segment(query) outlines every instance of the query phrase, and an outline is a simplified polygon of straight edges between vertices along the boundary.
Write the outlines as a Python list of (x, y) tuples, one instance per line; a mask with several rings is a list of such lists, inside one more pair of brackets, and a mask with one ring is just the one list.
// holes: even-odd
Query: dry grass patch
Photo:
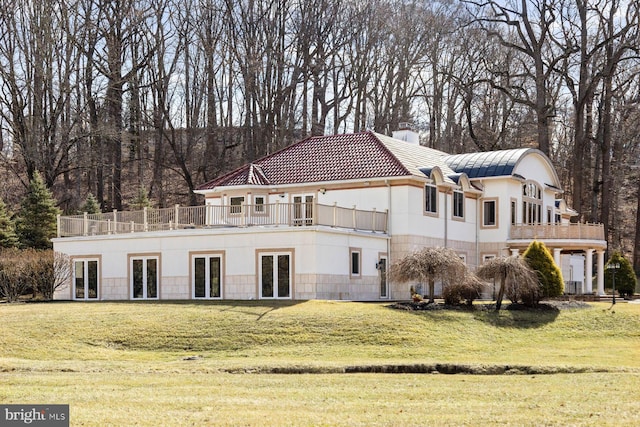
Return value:
[(640, 374), (596, 374), (495, 376), (352, 374), (310, 375), (263, 375), (180, 373), (170, 375), (154, 373), (136, 373), (125, 375), (64, 373), (0, 373), (3, 386), (0, 390), (0, 402), (62, 402), (71, 404), (71, 426), (173, 426), (177, 425), (262, 426), (266, 425), (327, 426), (472, 425), (495, 426), (502, 425), (525, 426), (536, 425), (631, 426), (640, 424), (636, 395), (632, 392), (640, 385)]

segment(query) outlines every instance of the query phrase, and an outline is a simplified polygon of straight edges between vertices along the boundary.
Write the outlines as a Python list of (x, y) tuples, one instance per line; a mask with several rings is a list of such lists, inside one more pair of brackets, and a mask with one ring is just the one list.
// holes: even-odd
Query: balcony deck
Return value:
[(565, 241), (596, 241), (603, 242), (606, 247), (604, 224), (584, 223), (571, 223), (569, 224), (544, 224), (522, 225), (512, 225), (510, 228), (509, 240), (513, 241), (521, 240), (529, 242), (534, 239), (542, 240)]
[(216, 206), (212, 205), (194, 206), (176, 206), (172, 208), (155, 209), (147, 208), (137, 211), (124, 212), (116, 211), (108, 213), (75, 215), (71, 216), (58, 216), (57, 227), (57, 237), (91, 236), (143, 232), (204, 228), (270, 226), (310, 226), (319, 225), (356, 230), (387, 233), (387, 212), (371, 211), (312, 203), (275, 203), (269, 204)]

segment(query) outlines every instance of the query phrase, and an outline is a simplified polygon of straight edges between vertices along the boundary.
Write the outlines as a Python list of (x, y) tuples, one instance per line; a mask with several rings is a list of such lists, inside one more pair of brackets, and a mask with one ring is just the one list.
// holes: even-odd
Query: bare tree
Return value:
[[(108, 162), (110, 169), (108, 178), (109, 186), (109, 193), (106, 198), (110, 207), (122, 210), (122, 170), (123, 166), (122, 149), (122, 136), (124, 128), (123, 115), (124, 92), (127, 84), (140, 69), (147, 66), (154, 49), (152, 43), (138, 44), (142, 50), (130, 49), (140, 38), (144, 39), (147, 35), (151, 13), (149, 6), (144, 0), (130, 0), (115, 2), (96, 0), (86, 5), (87, 13), (91, 17), (91, 21), (87, 22), (89, 32), (96, 37), (95, 50), (91, 51), (92, 66), (105, 78), (105, 92), (102, 118), (99, 129), (101, 141), (104, 145), (103, 150), (108, 153)], [(137, 57), (132, 57), (131, 53), (137, 53)]]
[(521, 257), (511, 257), (496, 258), (487, 261), (477, 269), (475, 274), (480, 278), (486, 280), (499, 280), (500, 284), (499, 291), (496, 300), (496, 311), (500, 310), (505, 294), (515, 298), (525, 295), (533, 297), (534, 301), (539, 288), (537, 274), (533, 272)]
[[(77, 63), (78, 53), (69, 42), (69, 33), (64, 30), (71, 24), (67, 4), (57, 6), (56, 2), (44, 1), (31, 4), (27, 7), (17, 2), (4, 2), (0, 12), (0, 28), (5, 29), (0, 34), (0, 80), (2, 84), (2, 95), (0, 99), (0, 116), (8, 126), (12, 141), (13, 155), (17, 153), (27, 172), (22, 184), (27, 184), (36, 171), (41, 171), (47, 186), (52, 187), (57, 178), (67, 172), (70, 166), (68, 155), (74, 144), (73, 133), (76, 123), (71, 114), (72, 94), (70, 80)], [(13, 169), (19, 174), (20, 169)]]
[(512, 97), (513, 101), (525, 105), (535, 112), (537, 120), (537, 147), (547, 155), (550, 155), (550, 136), (551, 118), (555, 116), (555, 107), (551, 82), (554, 74), (567, 56), (573, 53), (575, 48), (571, 45), (557, 45), (552, 43), (552, 32), (558, 21), (558, 1), (526, 0), (515, 0), (507, 2), (490, 1), (482, 2), (466, 1), (464, 2), (477, 8), (471, 12), (476, 16), (477, 21), (485, 30), (487, 35), (498, 40), (501, 44), (517, 53), (521, 62), (520, 70), (501, 70), (509, 77), (505, 85), (498, 81), (493, 82), (494, 86)]
[(435, 284), (435, 280), (441, 280), (444, 287), (448, 283), (460, 282), (464, 281), (467, 267), (456, 252), (448, 248), (431, 248), (427, 247), (406, 256), (391, 265), (390, 272), (391, 280), (397, 281), (403, 283), (415, 281), (429, 284), (429, 302), (434, 302)]

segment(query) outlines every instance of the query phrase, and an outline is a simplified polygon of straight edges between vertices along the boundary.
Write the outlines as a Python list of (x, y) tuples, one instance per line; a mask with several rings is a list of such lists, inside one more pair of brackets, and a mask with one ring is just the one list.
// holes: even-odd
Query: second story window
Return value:
[(254, 211), (257, 213), (264, 213), (265, 211), (265, 197), (263, 196), (255, 196), (254, 199)]
[(536, 184), (532, 182), (523, 183), (523, 201), (522, 224), (537, 224), (542, 222), (542, 193), (540, 187)]
[(483, 226), (488, 227), (493, 227), (497, 226), (497, 217), (496, 204), (496, 200), (485, 200), (483, 203)]
[(230, 200), (230, 213), (233, 214), (238, 214), (242, 212), (242, 205), (244, 202), (244, 197), (231, 197)]
[(464, 192), (454, 191), (453, 194), (453, 217), (458, 218), (464, 218)]
[(425, 185), (425, 212), (432, 214), (437, 214), (437, 187), (432, 185)]

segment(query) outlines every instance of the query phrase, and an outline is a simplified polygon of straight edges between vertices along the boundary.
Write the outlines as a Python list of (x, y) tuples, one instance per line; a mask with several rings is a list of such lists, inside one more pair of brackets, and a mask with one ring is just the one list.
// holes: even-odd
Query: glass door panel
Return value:
[(209, 283), (210, 287), (209, 289), (211, 298), (221, 298), (221, 257), (211, 257), (209, 260)]
[(262, 256), (261, 269), (261, 277), (262, 281), (261, 286), (261, 296), (264, 298), (271, 298), (274, 296), (273, 287), (274, 283), (273, 270), (274, 257), (270, 255)]
[(74, 264), (75, 286), (75, 299), (84, 299), (85, 295), (85, 288), (84, 261), (75, 261)]

